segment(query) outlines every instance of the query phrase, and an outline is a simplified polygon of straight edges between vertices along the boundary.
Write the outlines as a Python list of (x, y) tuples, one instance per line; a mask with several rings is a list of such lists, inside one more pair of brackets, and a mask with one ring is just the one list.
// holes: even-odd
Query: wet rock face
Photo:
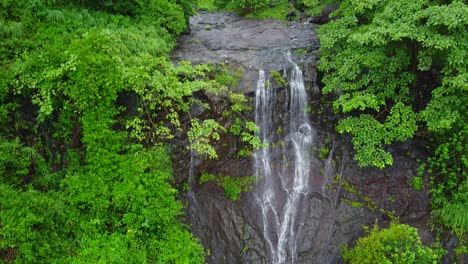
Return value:
[[(345, 149), (343, 153), (340, 148), (351, 149), (350, 145), (335, 134), (322, 132), (316, 138), (318, 146), (325, 143), (329, 137), (333, 138), (332, 147), (335, 151), (325, 160), (315, 157), (311, 159), (312, 169), (310, 177), (312, 191), (300, 201), (300, 212), (297, 217), (295, 229), (298, 256), (294, 263), (342, 263), (340, 252), (341, 245), (353, 243), (364, 234), (363, 226), (371, 226), (376, 222), (381, 226), (386, 226), (391, 221), (386, 212), (394, 211), (394, 215), (400, 218), (401, 222), (417, 227), (424, 242), (428, 244), (433, 242), (433, 237), (425, 224), (429, 215), (428, 196), (423, 192), (415, 192), (407, 183), (416, 172), (417, 163), (406, 155), (400, 148), (395, 154), (395, 166), (385, 170), (357, 167), (350, 154)], [(232, 201), (225, 197), (219, 186), (208, 184), (195, 184), (187, 196), (188, 203), (187, 218), (194, 234), (211, 253), (207, 257), (207, 263), (272, 263), (269, 253), (269, 248), (264, 238), (262, 216), (256, 189), (249, 193), (244, 193), (238, 201)], [(243, 175), (245, 167), (235, 167), (242, 163), (232, 157), (230, 168), (219, 169), (232, 175)], [(216, 169), (217, 165), (213, 164), (211, 170)], [(341, 180), (337, 180), (336, 175), (341, 175)], [(350, 206), (353, 201), (356, 205)]]
[(214, 13), (201, 12), (190, 19), (190, 25), (191, 33), (180, 38), (178, 46), (171, 55), (174, 60), (188, 60), (195, 63), (214, 64), (228, 64), (234, 67), (242, 67), (245, 73), (235, 90), (244, 93), (255, 92), (259, 68), (268, 71), (282, 71), (291, 67), (285, 55), (287, 51), (300, 50), (302, 54), (297, 54), (295, 61), (301, 65), (307, 65), (304, 76), (310, 81), (315, 78), (315, 62), (318, 54), (319, 42), (313, 25), (294, 22), (287, 22), (272, 20), (263, 20), (242, 18), (233, 13)]
[[(331, 116), (314, 115), (312, 110), (311, 117), (316, 133), (313, 155), (310, 159), (311, 167), (309, 178), (311, 190), (300, 202), (300, 209), (295, 226), (297, 249), (296, 263), (341, 263), (340, 250), (341, 245), (351, 243), (364, 234), (363, 226), (378, 223), (383, 226), (390, 221), (387, 212), (393, 211), (401, 220), (419, 228), (423, 241), (432, 241), (432, 236), (425, 226), (429, 211), (427, 192), (415, 192), (407, 183), (416, 172), (416, 158), (421, 158), (412, 145), (397, 146), (393, 150), (395, 166), (384, 170), (358, 167), (352, 159), (352, 148), (348, 138), (335, 134), (326, 120), (334, 120)], [(186, 181), (190, 170), (194, 172), (195, 180), (190, 191), (183, 193), (188, 205), (186, 213), (188, 223), (209, 254), (206, 259), (208, 263), (272, 263), (268, 245), (264, 238), (264, 230), (257, 185), (251, 192), (242, 194), (239, 200), (233, 201), (227, 198), (220, 187), (211, 183), (198, 184), (198, 179), (203, 172), (228, 175), (236, 177), (254, 175), (253, 162), (251, 158), (238, 159), (236, 155), (241, 142), (233, 136), (224, 136), (216, 147), (219, 155), (219, 160), (206, 160), (196, 156), (191, 158), (186, 148), (187, 141), (181, 137), (174, 141), (174, 168), (176, 182), (180, 184)], [(245, 19), (230, 13), (201, 13), (190, 20), (191, 34), (181, 37), (178, 47), (172, 55), (174, 60), (190, 60), (196, 63), (227, 64), (234, 68), (242, 67), (245, 72), (235, 90), (248, 95), (253, 103), (259, 68), (268, 71), (289, 71), (291, 66), (284, 53), (290, 50), (307, 50), (293, 55), (293, 59), (303, 70), (308, 92), (313, 93), (316, 88), (316, 64), (319, 44), (313, 25), (279, 21)], [(274, 87), (277, 99), (273, 106), (275, 127), (288, 126), (290, 118), (285, 110), (288, 105), (288, 88)], [(215, 105), (212, 111), (199, 111), (192, 109), (192, 115), (215, 118), (227, 126), (231, 120), (221, 116), (226, 102), (212, 100)], [(330, 151), (327, 158), (320, 154), (325, 147)], [(311, 109), (322, 108), (317, 101)], [(272, 240), (279, 239), (271, 233)], [(254, 116), (245, 116), (252, 120)]]

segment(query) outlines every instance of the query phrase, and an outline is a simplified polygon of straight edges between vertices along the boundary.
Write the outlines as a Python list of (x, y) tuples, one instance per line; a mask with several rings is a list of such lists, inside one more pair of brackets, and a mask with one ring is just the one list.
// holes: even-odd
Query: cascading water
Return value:
[[(258, 135), (264, 143), (269, 143), (269, 146), (257, 151), (254, 156), (256, 174), (262, 184), (257, 198), (262, 212), (263, 228), (266, 245), (269, 249), (270, 263), (297, 263), (297, 253), (296, 236), (298, 229), (296, 220), (300, 212), (299, 208), (302, 200), (309, 192), (308, 181), (310, 169), (310, 158), (312, 146), (313, 134), (307, 112), (307, 96), (301, 70), (291, 59), (291, 54), (287, 53), (287, 57), (292, 66), (289, 76), (289, 103), (288, 107), (289, 127), (275, 127), (275, 120), (273, 108), (275, 101), (275, 91), (269, 87), (269, 82), (264, 71), (260, 70), (255, 99), (255, 121), (260, 130)], [(277, 137), (278, 131), (285, 129), (286, 137), (279, 139)]]

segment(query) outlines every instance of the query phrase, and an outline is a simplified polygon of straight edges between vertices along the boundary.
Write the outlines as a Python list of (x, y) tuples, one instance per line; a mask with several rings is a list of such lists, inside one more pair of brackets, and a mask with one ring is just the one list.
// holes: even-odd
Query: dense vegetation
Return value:
[[(351, 134), (356, 153), (355, 158), (361, 166), (375, 166), (381, 168), (394, 164), (389, 148), (395, 142), (416, 138), (425, 143), (431, 156), (419, 169), (419, 176), (413, 179), (413, 186), (419, 190), (426, 181), (432, 198), (433, 214), (438, 222), (454, 231), (460, 238), (459, 253), (466, 253), (466, 239), (468, 227), (468, 177), (467, 116), (468, 43), (468, 6), (462, 1), (445, 1), (423, 0), (402, 3), (396, 0), (368, 1), (342, 0), (339, 9), (333, 15), (335, 19), (318, 29), (321, 39), (321, 70), (325, 72), (323, 93), (334, 95), (333, 109), (346, 117), (337, 124), (338, 132)], [(354, 260), (351, 256), (360, 250), (356, 249), (345, 254), (349, 260)], [(369, 239), (377, 234), (374, 230)]]
[(234, 201), (240, 198), (241, 193), (250, 191), (253, 187), (256, 181), (256, 176), (233, 177), (228, 175), (216, 175), (204, 172), (200, 177), (199, 182), (201, 184), (211, 182), (219, 186), (223, 189), (225, 196)]
[[(193, 0), (74, 0), (0, 0), (0, 261), (26, 263), (85, 263), (92, 262), (115, 263), (203, 263), (203, 249), (179, 220), (183, 207), (175, 198), (177, 192), (170, 184), (172, 169), (166, 140), (182, 128), (181, 117), (194, 103), (210, 107), (191, 96), (197, 92), (220, 93), (219, 85), (205, 78), (211, 68), (182, 62), (176, 67), (167, 57), (178, 35), (187, 30), (187, 17), (193, 13)], [(433, 213), (437, 220), (466, 240), (468, 225), (467, 137), (467, 84), (468, 8), (463, 1), (420, 0), (403, 3), (397, 0), (343, 0), (330, 23), (319, 28), (322, 44), (320, 69), (325, 72), (323, 92), (333, 98), (335, 111), (345, 116), (337, 125), (338, 132), (351, 134), (358, 164), (384, 168), (394, 163), (389, 149), (394, 142), (417, 138), (425, 143), (431, 156), (420, 168), (420, 176), (412, 182), (416, 189), (427, 182), (432, 196)], [(246, 16), (291, 19), (291, 12), (303, 11), (308, 14), (317, 14), (330, 0), (241, 0), (200, 0), (197, 5), (204, 9), (234, 10)], [(242, 122), (235, 116), (246, 109), (242, 96), (230, 95), (233, 124), (228, 130), (213, 120), (191, 119), (188, 135), (193, 150), (214, 158), (216, 154), (210, 143), (226, 130), (256, 148), (261, 145), (252, 135), (257, 129), (251, 122)], [(413, 229), (394, 225), (387, 231), (374, 229), (369, 236), (370, 241), (407, 234), (412, 238), (405, 249), (414, 258), (430, 257), (430, 250), (420, 245)], [(249, 187), (250, 182), (236, 183), (227, 176), (209, 180), (223, 187), (232, 200)], [(363, 239), (356, 249), (345, 251), (345, 258), (351, 261), (364, 251), (367, 243)], [(218, 82), (231, 81), (228, 75), (217, 74)]]
[(273, 18), (283, 20), (296, 20), (307, 15), (319, 15), (324, 7), (338, 1), (330, 0), (198, 0), (197, 5), (200, 10), (206, 10), (211, 11), (216, 10), (229, 11), (233, 11), (241, 15), (252, 18)]
[[(427, 175), (432, 197), (433, 213), (441, 223), (454, 230), (463, 237), (468, 229), (468, 202), (467, 173), (468, 157), (467, 138), (468, 72), (467, 67), (468, 51), (468, 6), (462, 1), (436, 1), (422, 0), (405, 3), (396, 0), (374, 1), (360, 1), (344, 0), (334, 15), (336, 19), (320, 28), (321, 44), (321, 70), (326, 72), (323, 92), (339, 95), (334, 102), (335, 111), (347, 114), (338, 124), (337, 128), (340, 133), (350, 133), (356, 153), (355, 158), (362, 167), (370, 165), (382, 168), (393, 163), (391, 154), (387, 149), (393, 142), (416, 138), (424, 141), (432, 155), (420, 169), (421, 176)], [(420, 177), (413, 182), (424, 182)]]
[(260, 18), (267, 18), (286, 19), (290, 12), (294, 11), (294, 6), (287, 0), (198, 0), (198, 7), (202, 10), (213, 10), (234, 11), (242, 15), (247, 17)]
[(355, 247), (351, 249), (346, 247), (343, 248), (343, 256), (344, 260), (351, 264), (372, 264), (376, 263), (401, 264), (425, 264), (438, 263), (442, 256), (443, 250), (439, 249), (433, 249), (422, 245), (416, 229), (407, 225), (392, 223), (388, 229), (380, 229), (376, 226), (368, 231), (368, 236), (359, 239)]
[(213, 83), (201, 80), (208, 68), (182, 63), (176, 68), (167, 58), (167, 53), (174, 47), (176, 36), (186, 30), (186, 17), (191, 14), (191, 1), (148, 0), (142, 1), (120, 1), (110, 0), (96, 1), (22, 0), (16, 1), (0, 0), (0, 262), (39, 263), (203, 263), (204, 255), (202, 247), (179, 220), (183, 207), (175, 198), (176, 190), (171, 187), (172, 169), (168, 150), (163, 140), (172, 136), (172, 130), (180, 128), (179, 115), (190, 108), (192, 92), (213, 88)]

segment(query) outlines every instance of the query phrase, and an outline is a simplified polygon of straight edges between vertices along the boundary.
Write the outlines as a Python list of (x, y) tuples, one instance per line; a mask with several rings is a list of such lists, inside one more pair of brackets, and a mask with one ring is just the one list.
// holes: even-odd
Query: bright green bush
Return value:
[[(180, 221), (183, 207), (176, 199), (177, 191), (170, 185), (172, 171), (168, 148), (164, 148), (164, 140), (172, 135), (169, 128), (180, 129), (179, 117), (195, 102), (191, 97), (193, 92), (217, 86), (202, 80), (208, 67), (182, 63), (176, 68), (166, 56), (176, 42), (175, 35), (186, 29), (187, 1), (75, 1), (20, 1), (0, 0), (0, 124), (2, 128), (0, 132), (0, 263), (204, 263), (204, 253), (200, 244)], [(124, 93), (137, 97), (134, 110), (125, 115), (125, 106), (117, 99)]]
[(360, 238), (354, 248), (344, 247), (342, 253), (343, 259), (349, 263), (354, 264), (373, 264), (377, 263), (388, 264), (437, 264), (443, 255), (443, 251), (439, 249), (434, 249), (424, 246), (421, 242), (416, 229), (407, 225), (392, 223), (388, 229), (380, 229), (376, 226), (370, 230), (366, 237)]
[[(468, 30), (468, 7), (464, 0), (441, 1), (429, 0), (413, 1), (403, 4), (398, 0), (370, 1), (342, 0), (333, 20), (319, 28), (321, 43), (321, 60), (320, 69), (325, 72), (323, 93), (334, 95), (334, 111), (343, 113), (346, 117), (339, 121), (337, 127), (338, 133), (350, 133), (355, 151), (355, 158), (360, 166), (375, 166), (381, 168), (394, 164), (388, 147), (396, 141), (404, 141), (421, 136), (431, 154), (420, 177), (428, 176), (428, 181), (416, 177), (415, 187), (421, 188), (423, 182), (428, 182), (432, 197), (433, 213), (442, 224), (461, 234), (466, 233), (468, 225), (466, 194), (467, 172), (467, 107), (468, 73), (466, 65), (468, 58)], [(304, 4), (324, 1), (304, 0)]]
[(396, 141), (403, 141), (414, 137), (418, 131), (428, 131), (449, 136), (466, 124), (467, 113), (466, 109), (467, 69), (464, 63), (467, 57), (467, 16), (468, 8), (463, 1), (449, 1), (443, 2), (430, 0), (416, 1), (403, 5), (400, 0), (368, 1), (344, 0), (335, 14), (335, 19), (319, 28), (319, 33), (321, 40), (321, 60), (320, 69), (327, 73), (323, 79), (325, 86), (322, 92), (336, 94), (337, 98), (334, 102), (334, 107), (337, 112), (345, 113), (350, 116), (339, 122), (338, 132), (351, 134), (356, 152), (355, 158), (361, 166), (376, 166), (381, 168), (393, 164), (393, 159), (385, 147)]
[(304, 6), (306, 13), (313, 16), (315, 15), (319, 15), (322, 11), (323, 8), (328, 4), (334, 3), (338, 3), (341, 1), (339, 0), (298, 0), (299, 4)]
[(429, 158), (427, 162), (427, 171), (430, 176), (430, 193), (432, 196), (433, 214), (445, 225), (453, 230), (455, 230), (457, 234), (462, 235), (468, 233), (468, 174), (467, 170), (468, 164), (468, 145), (466, 137), (466, 132), (468, 129), (465, 125), (466, 130), (455, 133), (447, 140), (443, 143), (439, 145), (435, 151), (434, 156)]
[(212, 11), (217, 10), (217, 7), (214, 2), (216, 0), (197, 0), (197, 8), (200, 10), (208, 11)]
[(19, 137), (12, 141), (6, 140), (0, 136), (0, 182), (13, 186), (18, 188), (43, 176), (47, 172), (48, 168), (42, 156), (38, 154), (36, 150), (32, 148), (21, 145)]
[(208, 182), (213, 182), (222, 187), (226, 196), (233, 201), (238, 200), (243, 192), (247, 192), (251, 190), (256, 180), (256, 176), (249, 176), (235, 177), (227, 175), (216, 175), (204, 172), (201, 176), (199, 181), (201, 185), (202, 184)]
[(230, 10), (233, 10), (239, 13), (244, 15), (246, 14), (255, 12), (268, 7), (274, 4), (275, 0), (215, 0), (215, 5), (219, 6), (218, 7)]
[(251, 18), (272, 18), (282, 20), (288, 19), (288, 15), (290, 12), (295, 10), (293, 5), (287, 0), (198, 0), (197, 3), (198, 8), (202, 10), (213, 10), (234, 11), (241, 15)]
[(297, 18), (295, 13), (294, 12), (294, 16), (288, 17), (288, 16), (291, 12), (295, 11), (294, 6), (287, 0), (275, 0), (277, 1), (272, 1), (272, 3), (266, 7), (264, 8), (249, 14), (245, 16), (247, 17), (263, 19), (261, 18), (271, 18), (281, 20), (293, 20)]

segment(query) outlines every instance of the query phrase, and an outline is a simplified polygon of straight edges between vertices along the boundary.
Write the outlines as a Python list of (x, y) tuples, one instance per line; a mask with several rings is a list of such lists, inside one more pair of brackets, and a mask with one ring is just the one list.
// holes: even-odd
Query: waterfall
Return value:
[(188, 184), (191, 186), (193, 183), (194, 179), (194, 175), (195, 159), (195, 152), (192, 148), (190, 151), (190, 156), (189, 171)]
[[(285, 127), (277, 122), (274, 111), (275, 97), (275, 91), (270, 88), (270, 83), (264, 71), (260, 70), (255, 99), (255, 122), (260, 129), (258, 135), (263, 143), (269, 143), (268, 147), (259, 150), (254, 153), (255, 170), (261, 185), (257, 199), (262, 213), (264, 237), (270, 256), (270, 263), (297, 263), (297, 253), (296, 236), (298, 229), (296, 220), (300, 212), (300, 204), (309, 191), (310, 158), (312, 146), (313, 132), (307, 113), (307, 96), (301, 70), (292, 60), (289, 52), (286, 57), (293, 67), (288, 74), (289, 84), (289, 103), (286, 114), (289, 118), (289, 123)], [(278, 136), (278, 131), (283, 131), (283, 137)]]

